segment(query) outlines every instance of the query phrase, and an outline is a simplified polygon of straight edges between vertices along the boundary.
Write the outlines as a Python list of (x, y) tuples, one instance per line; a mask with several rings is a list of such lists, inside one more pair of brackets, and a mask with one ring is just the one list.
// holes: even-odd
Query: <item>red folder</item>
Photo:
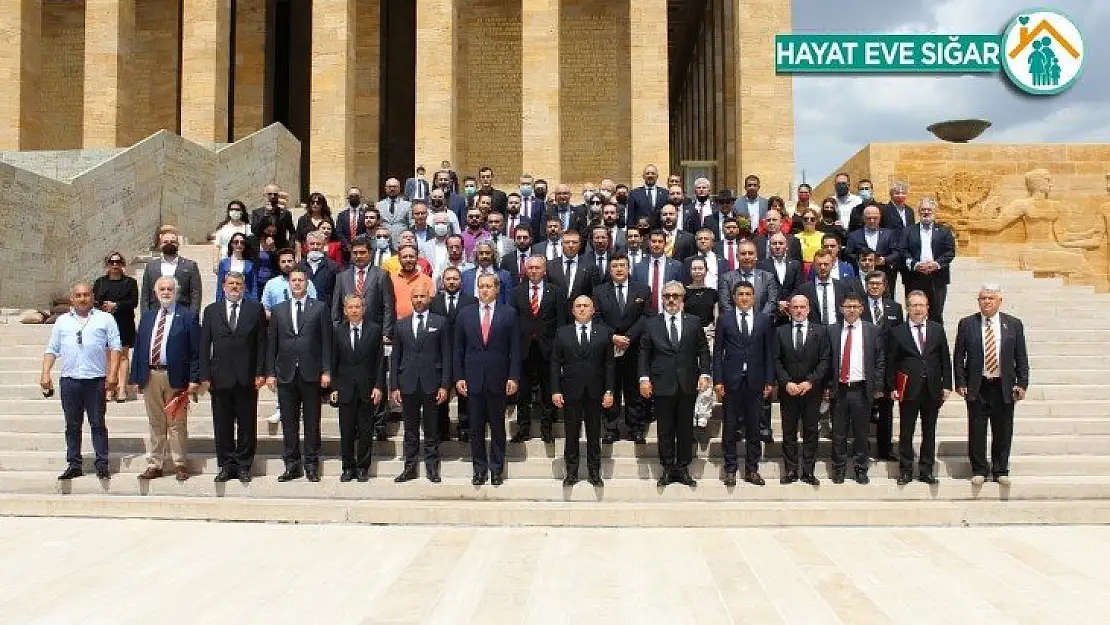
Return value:
[(897, 371), (895, 378), (895, 389), (899, 397), (899, 401), (905, 401), (905, 396), (906, 388), (908, 384), (909, 377), (903, 371)]
[(186, 409), (189, 401), (188, 394), (184, 391), (178, 391), (164, 407), (164, 413), (167, 419), (172, 421), (183, 417), (186, 413)]

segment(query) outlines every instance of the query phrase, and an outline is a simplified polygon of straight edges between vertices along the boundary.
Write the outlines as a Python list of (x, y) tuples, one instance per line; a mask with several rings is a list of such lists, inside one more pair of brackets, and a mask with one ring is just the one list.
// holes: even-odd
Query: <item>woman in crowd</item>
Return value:
[(217, 263), (227, 256), (232, 235), (239, 234), (251, 236), (251, 228), (247, 221), (248, 215), (244, 204), (238, 200), (232, 200), (227, 205), (225, 218), (218, 226), (213, 236), (213, 240), (217, 253)]
[[(325, 251), (325, 255), (341, 267), (347, 265), (347, 251), (344, 247), (342, 240), (338, 237), (331, 222), (326, 221), (321, 223), (318, 231), (324, 234), (327, 241)], [(303, 252), (307, 255), (307, 246)]]
[[(684, 311), (700, 318), (701, 324), (709, 342), (711, 352), (716, 317), (717, 291), (706, 285), (707, 268), (706, 261), (702, 258), (695, 257), (691, 260), (690, 273), (691, 284), (686, 287)], [(714, 391), (711, 386), (706, 392), (699, 393), (695, 401), (694, 418), (694, 426), (702, 433), (706, 427), (715, 401)]]
[[(780, 227), (780, 230), (783, 234), (790, 235), (792, 226), (790, 219), (787, 217), (785, 200), (778, 196), (773, 196), (768, 199), (768, 209), (778, 209), (779, 214), (783, 216)], [(762, 219), (759, 225), (758, 234), (770, 235), (775, 233), (768, 233), (766, 227), (766, 221)]]
[(105, 258), (106, 273), (95, 281), (93, 286), (94, 306), (113, 315), (118, 326), (122, 347), (117, 376), (119, 382), (118, 389), (114, 397), (107, 397), (120, 403), (135, 398), (129, 390), (128, 379), (130, 368), (130, 348), (134, 345), (136, 333), (135, 313), (139, 300), (139, 288), (136, 280), (125, 273), (126, 259), (118, 252), (113, 252)]
[(261, 296), (266, 283), (275, 275), (276, 255), (276, 242), (274, 233), (268, 230), (264, 231), (259, 242), (259, 246), (254, 264), (255, 274), (255, 293)]
[(847, 235), (846, 224), (842, 224), (838, 221), (839, 215), (837, 208), (836, 198), (828, 197), (822, 203), (821, 219), (817, 225), (817, 229), (826, 234), (833, 234), (837, 236), (840, 242), (842, 248), (846, 245)]
[(816, 228), (819, 218), (817, 211), (812, 208), (802, 214), (801, 220), (803, 227), (802, 231), (793, 235), (800, 241), (803, 265), (802, 275), (808, 275), (809, 269), (813, 261), (814, 256), (821, 248), (821, 239), (824, 233)]
[(247, 237), (242, 234), (235, 234), (230, 239), (225, 257), (219, 261), (217, 269), (216, 301), (220, 302), (224, 301), (223, 284), (228, 273), (235, 272), (243, 274), (245, 281), (245, 287), (243, 297), (249, 299), (257, 299), (256, 287), (257, 283), (255, 263), (256, 255)]
[(306, 252), (305, 241), (308, 232), (316, 231), (322, 223), (327, 222), (334, 224), (326, 198), (322, 193), (312, 192), (309, 197), (307, 208), (307, 212), (298, 219), (296, 227), (296, 241), (302, 248), (302, 256)]

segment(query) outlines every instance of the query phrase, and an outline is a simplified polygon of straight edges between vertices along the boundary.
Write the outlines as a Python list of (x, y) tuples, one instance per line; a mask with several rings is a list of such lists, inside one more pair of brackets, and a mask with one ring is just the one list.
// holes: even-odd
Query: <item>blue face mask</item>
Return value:
[(864, 189), (859, 191), (860, 198), (864, 201), (870, 201), (873, 196), (872, 191), (868, 189)]
[(522, 197), (529, 197), (533, 194), (532, 186), (528, 185), (520, 185), (520, 193)]
[(467, 186), (463, 189), (467, 197), (473, 197), (477, 191), (476, 187), (472, 186)]
[(390, 245), (390, 240), (387, 238), (375, 238), (375, 247), (379, 250), (388, 250)]

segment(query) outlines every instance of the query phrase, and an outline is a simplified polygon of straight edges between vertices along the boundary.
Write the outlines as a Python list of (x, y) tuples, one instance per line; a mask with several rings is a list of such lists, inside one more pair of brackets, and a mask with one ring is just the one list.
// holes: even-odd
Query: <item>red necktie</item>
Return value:
[(353, 207), (350, 211), (350, 223), (349, 227), (350, 233), (350, 238), (353, 239), (357, 236), (358, 210)]
[(526, 269), (525, 265), (526, 257), (525, 253), (521, 252), (520, 255), (518, 274), (518, 281), (523, 281), (526, 275)]
[(537, 317), (539, 314), (540, 307), (539, 288), (537, 284), (532, 284), (532, 293), (530, 301), (532, 317)]
[(919, 352), (924, 353), (925, 339), (923, 332), (923, 324), (916, 324)]
[(845, 384), (849, 383), (849, 376), (851, 364), (851, 357), (853, 334), (853, 325), (847, 325), (847, 335), (844, 341), (843, 350), (840, 367), (839, 382)]
[(516, 218), (515, 216), (511, 216), (509, 220), (509, 224), (508, 233), (511, 236), (515, 236)]
[(484, 311), (481, 322), (481, 328), (483, 344), (488, 346), (491, 323), (491, 314), (490, 305), (487, 304), (483, 307)]
[(659, 300), (660, 280), (659, 259), (654, 259), (653, 264), (654, 265), (652, 283), (652, 299), (653, 305), (657, 306)]
[(365, 269), (359, 269), (357, 279), (355, 287), (355, 294), (361, 297), (364, 295), (365, 287)]
[(735, 270), (736, 268), (734, 248), (734, 241), (729, 240), (728, 245), (728, 250), (727, 252), (728, 262), (730, 270)]

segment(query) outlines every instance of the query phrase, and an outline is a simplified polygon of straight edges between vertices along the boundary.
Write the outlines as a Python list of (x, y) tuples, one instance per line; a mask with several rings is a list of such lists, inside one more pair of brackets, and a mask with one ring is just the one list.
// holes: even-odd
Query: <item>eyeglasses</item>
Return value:
[(665, 293), (661, 296), (665, 299), (679, 299), (683, 297), (683, 295), (678, 293)]
[(599, 201), (591, 201), (590, 204), (599, 206), (603, 204), (603, 202)]
[(121, 259), (111, 259), (106, 263), (110, 265), (117, 266), (115, 265), (121, 266), (125, 264), (125, 262)]

